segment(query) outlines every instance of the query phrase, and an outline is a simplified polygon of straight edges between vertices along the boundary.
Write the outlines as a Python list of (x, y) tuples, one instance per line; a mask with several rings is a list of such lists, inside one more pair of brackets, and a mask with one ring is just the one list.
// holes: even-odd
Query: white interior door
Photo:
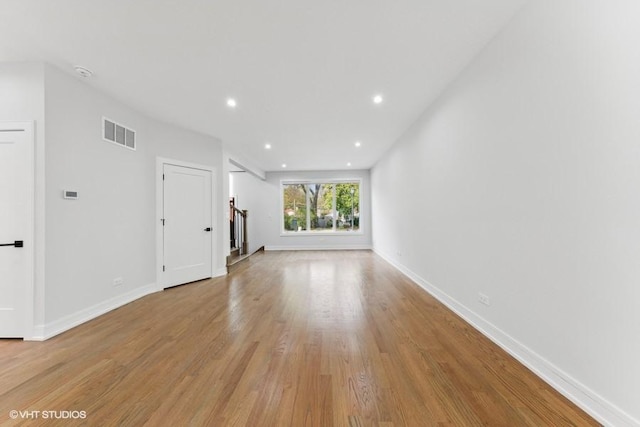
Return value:
[(0, 338), (24, 337), (25, 333), (30, 281), (30, 255), (33, 251), (31, 233), (33, 189), (32, 164), (33, 136), (32, 123), (0, 123), (0, 325)]
[(163, 169), (163, 274), (163, 287), (168, 287), (212, 277), (212, 171), (205, 170), (168, 164), (164, 164)]

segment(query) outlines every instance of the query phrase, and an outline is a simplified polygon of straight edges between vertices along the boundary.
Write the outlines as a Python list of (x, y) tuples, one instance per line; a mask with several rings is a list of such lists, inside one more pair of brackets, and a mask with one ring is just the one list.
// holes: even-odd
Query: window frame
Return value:
[[(306, 237), (313, 236), (355, 236), (364, 235), (362, 223), (363, 201), (363, 178), (323, 178), (321, 179), (282, 179), (279, 186), (280, 210), (279, 220), (280, 224), (280, 237), (302, 236)], [(359, 200), (358, 213), (359, 221), (358, 230), (354, 231), (339, 231), (334, 228), (328, 231), (314, 231), (310, 230), (294, 231), (285, 230), (285, 226), (284, 221), (281, 215), (284, 211), (284, 190), (286, 185), (308, 185), (311, 184), (334, 185), (332, 208), (333, 219), (337, 216), (336, 205), (336, 197), (335, 184), (358, 184)], [(309, 193), (307, 190), (306, 195), (306, 212), (307, 224), (310, 224), (310, 219), (311, 213), (309, 199)], [(335, 228), (335, 219), (333, 225)]]

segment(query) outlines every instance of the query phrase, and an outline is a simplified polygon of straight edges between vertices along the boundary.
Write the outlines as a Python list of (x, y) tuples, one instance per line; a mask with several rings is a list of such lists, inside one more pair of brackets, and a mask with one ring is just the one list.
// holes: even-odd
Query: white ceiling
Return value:
[[(92, 69), (94, 76), (84, 81), (154, 118), (220, 138), (232, 152), (237, 152), (266, 171), (280, 170), (283, 162), (292, 170), (324, 170), (347, 169), (347, 161), (356, 169), (369, 169), (526, 1), (520, 0), (355, 0), (347, 1), (255, 0), (1, 0), (0, 5), (0, 61), (45, 60), (72, 74), (74, 64)], [(234, 110), (226, 106), (226, 98), (234, 97), (239, 105)], [(384, 96), (384, 103), (375, 106), (371, 98), (378, 93)], [(266, 142), (273, 144), (270, 151), (263, 149)], [(356, 140), (363, 142), (360, 148), (353, 146)]]

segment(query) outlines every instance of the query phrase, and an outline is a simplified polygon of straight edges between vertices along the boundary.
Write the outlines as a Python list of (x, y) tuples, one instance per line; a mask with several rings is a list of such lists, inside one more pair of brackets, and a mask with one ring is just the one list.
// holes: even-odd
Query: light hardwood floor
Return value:
[[(207, 426), (449, 426), (578, 426), (598, 424), (376, 255), (367, 251), (340, 252), (268, 252), (252, 256), (247, 267), (230, 276), (186, 285), (150, 295), (43, 343), (0, 339), (0, 424), (123, 426)], [(9, 410), (87, 411), (85, 420), (10, 420)]]

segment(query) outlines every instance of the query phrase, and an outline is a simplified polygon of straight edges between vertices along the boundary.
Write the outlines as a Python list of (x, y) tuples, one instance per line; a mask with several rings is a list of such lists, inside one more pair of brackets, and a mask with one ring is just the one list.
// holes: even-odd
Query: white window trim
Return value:
[[(284, 212), (284, 196), (283, 198), (284, 185), (303, 184), (330, 184), (353, 183), (357, 183), (359, 187), (360, 200), (359, 201), (359, 211), (361, 216), (363, 209), (363, 178), (336, 178), (332, 179), (326, 178), (320, 178), (318, 179), (284, 179), (280, 180), (279, 192), (280, 204), (280, 212)], [(280, 232), (280, 237), (289, 237), (332, 236), (339, 237), (360, 236), (364, 235), (363, 224), (360, 219), (358, 231), (339, 231), (335, 230), (329, 231), (301, 231), (293, 232), (284, 230), (284, 222), (279, 214)], [(334, 190), (333, 195), (333, 204), (334, 210), (336, 205), (336, 194)], [(309, 223), (310, 212), (307, 208), (307, 223)], [(309, 206), (309, 195), (307, 191), (307, 206)]]

